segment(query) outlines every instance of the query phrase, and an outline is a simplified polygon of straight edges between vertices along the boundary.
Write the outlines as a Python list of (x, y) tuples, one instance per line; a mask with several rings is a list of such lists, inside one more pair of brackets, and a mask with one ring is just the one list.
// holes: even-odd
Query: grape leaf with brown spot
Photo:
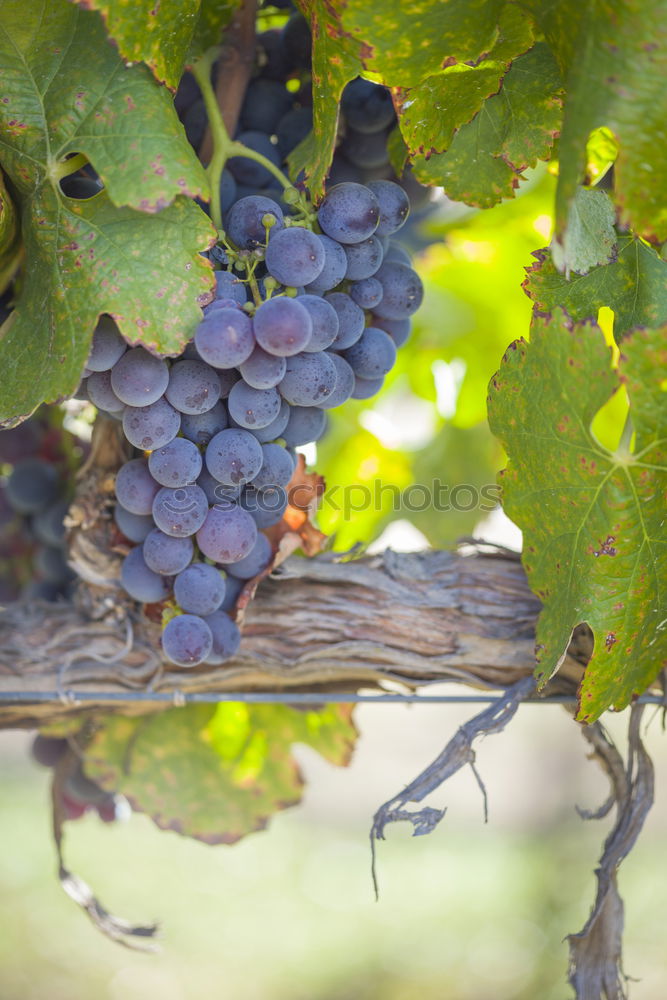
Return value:
[[(500, 478), (505, 511), (524, 532), (523, 561), (531, 587), (544, 604), (537, 626), (537, 675), (544, 682), (557, 670), (575, 626), (586, 621), (594, 633), (595, 647), (579, 691), (579, 721), (592, 722), (607, 708), (621, 709), (647, 688), (667, 665), (667, 537), (664, 530), (667, 509), (667, 328), (635, 331), (624, 340), (619, 372), (611, 368), (611, 351), (594, 323), (573, 325), (559, 309), (551, 316), (535, 315), (529, 344), (520, 339), (511, 345), (489, 387), (489, 424), (507, 452), (509, 463)], [(623, 439), (614, 453), (602, 447), (590, 431), (593, 417), (623, 382), (627, 386), (636, 439), (631, 453)]]
[(301, 801), (303, 780), (289, 749), (295, 742), (308, 744), (333, 764), (345, 766), (349, 761), (357, 735), (352, 720), (352, 705), (332, 705), (320, 710), (299, 711), (284, 705), (248, 705), (236, 702), (224, 702), (217, 705), (192, 705), (138, 718), (106, 717), (85, 751), (85, 773), (108, 790), (124, 793), (135, 810), (147, 813), (160, 828), (173, 830), (211, 844), (231, 843), (256, 830), (264, 828), (273, 813)]

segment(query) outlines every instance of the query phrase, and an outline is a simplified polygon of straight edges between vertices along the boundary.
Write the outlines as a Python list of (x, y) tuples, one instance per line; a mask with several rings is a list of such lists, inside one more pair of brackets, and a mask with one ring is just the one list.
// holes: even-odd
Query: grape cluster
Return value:
[(404, 250), (390, 239), (406, 220), (410, 202), (401, 187), (383, 179), (365, 185), (349, 182), (333, 186), (316, 211), (297, 195), (292, 215), (267, 195), (250, 195), (233, 202), (225, 215), (223, 239), (210, 255), (216, 263), (216, 295), (180, 358), (163, 360), (140, 347), (129, 348), (111, 321), (104, 316), (96, 329), (85, 373), (85, 392), (92, 404), (121, 421), (124, 435), (137, 452), (117, 473), (115, 523), (134, 546), (125, 557), (120, 578), (127, 593), (138, 602), (169, 602), (162, 637), (163, 654), (180, 667), (223, 662), (237, 651), (241, 635), (230, 615), (243, 584), (269, 567), (274, 554), (264, 531), (281, 520), (288, 503), (287, 488), (295, 470), (296, 448), (319, 439), (326, 429), (326, 412), (351, 398), (366, 399), (378, 391), (410, 329), (410, 318), (422, 301), (422, 285)]
[[(85, 775), (81, 763), (77, 762), (68, 772), (64, 778), (60, 798), (65, 819), (74, 820), (93, 810), (104, 823), (111, 823), (128, 815), (130, 806), (123, 797), (106, 791)], [(63, 738), (52, 737), (39, 734), (34, 738), (31, 748), (31, 754), (36, 763), (44, 767), (54, 768), (68, 749), (68, 741)]]
[(74, 575), (66, 561), (64, 520), (70, 501), (72, 460), (78, 460), (82, 453), (81, 442), (74, 442), (62, 426), (62, 415), (56, 408), (43, 407), (39, 412), (16, 428), (0, 432), (0, 601), (11, 601), (20, 596), (53, 601), (68, 594)]

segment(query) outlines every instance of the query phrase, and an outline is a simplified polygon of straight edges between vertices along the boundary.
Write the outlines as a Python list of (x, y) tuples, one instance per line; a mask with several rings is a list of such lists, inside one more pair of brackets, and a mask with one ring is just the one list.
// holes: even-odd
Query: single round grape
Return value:
[(423, 300), (423, 285), (420, 278), (414, 270), (406, 265), (395, 261), (385, 261), (375, 275), (383, 287), (383, 296), (375, 311), (379, 316), (396, 320), (408, 318), (417, 311)]
[(325, 295), (325, 301), (331, 305), (337, 314), (339, 323), (339, 330), (331, 346), (333, 351), (344, 350), (353, 345), (360, 337), (364, 329), (365, 319), (363, 311), (346, 293), (338, 292), (333, 292)]
[(149, 405), (139, 407), (127, 406), (124, 411), (122, 421), (124, 434), (128, 441), (137, 448), (145, 451), (149, 451), (163, 447), (175, 438), (180, 428), (181, 419), (180, 415), (163, 397)]
[(135, 347), (123, 354), (111, 370), (111, 387), (118, 398), (127, 405), (135, 407), (147, 406), (157, 401), (165, 392), (169, 379), (169, 367), (163, 359), (157, 358), (141, 347)]
[(329, 189), (318, 210), (318, 223), (325, 234), (341, 243), (352, 244), (368, 239), (376, 230), (379, 222), (379, 206), (375, 195), (363, 185), (352, 183), (344, 183), (335, 185)]
[(154, 450), (148, 458), (149, 470), (154, 479), (163, 486), (174, 488), (185, 486), (196, 482), (202, 467), (202, 456), (196, 445), (185, 438), (177, 437), (164, 447)]
[(287, 286), (302, 286), (316, 280), (323, 268), (325, 261), (325, 253), (321, 243), (311, 231), (302, 227), (296, 226), (270, 234), (265, 256), (265, 263), (268, 271), (280, 283)]
[[(243, 156), (233, 156), (227, 162), (228, 168), (235, 178), (237, 182), (259, 188), (266, 188), (272, 180), (273, 174), (262, 164)], [(259, 153), (276, 166), (280, 166), (280, 156), (269, 135), (263, 132), (255, 130), (249, 130), (239, 133), (237, 141), (252, 150)]]
[(349, 287), (349, 295), (358, 306), (363, 309), (372, 309), (381, 301), (383, 293), (382, 284), (374, 277), (369, 277), (365, 279), (351, 283)]
[(111, 371), (93, 372), (86, 380), (86, 388), (90, 402), (99, 409), (111, 414), (121, 414), (126, 404), (114, 393), (111, 384)]
[(367, 327), (364, 331), (360, 340), (344, 353), (344, 357), (355, 373), (362, 378), (373, 379), (382, 377), (390, 371), (396, 360), (396, 347), (390, 336), (379, 328)]
[(286, 366), (285, 359), (268, 353), (258, 345), (247, 360), (241, 364), (240, 369), (244, 382), (255, 389), (269, 389), (275, 387), (281, 380), (284, 375)]
[(254, 389), (242, 380), (232, 388), (228, 401), (228, 406), (230, 417), (243, 428), (252, 429), (256, 427), (261, 428), (268, 426), (278, 415), (280, 410), (280, 396), (276, 388), (262, 389)]
[(262, 445), (263, 461), (261, 469), (253, 481), (253, 487), (260, 490), (274, 486), (281, 487), (286, 487), (289, 483), (294, 472), (294, 463), (288, 451), (280, 445), (273, 443)]
[(347, 263), (346, 276), (348, 280), (356, 281), (371, 277), (377, 272), (383, 262), (383, 251), (381, 243), (377, 237), (373, 236), (367, 240), (345, 247)]
[(275, 130), (279, 152), (284, 159), (311, 132), (313, 119), (311, 107), (298, 107), (290, 110), (281, 118)]
[(180, 360), (172, 365), (168, 384), (165, 395), (170, 404), (181, 413), (200, 414), (209, 410), (220, 400), (221, 390), (219, 376), (210, 366), (202, 361), (192, 360)]
[(68, 746), (68, 740), (64, 738), (50, 737), (38, 733), (34, 739), (31, 746), (31, 754), (34, 760), (39, 764), (45, 767), (53, 767), (67, 750)]
[(355, 385), (355, 375), (349, 363), (337, 354), (331, 354), (330, 357), (336, 368), (336, 385), (332, 394), (324, 402), (319, 404), (324, 409), (332, 409), (341, 405), (351, 398)]
[(347, 266), (347, 259), (344, 248), (338, 241), (332, 239), (324, 234), (316, 234), (325, 252), (325, 258), (322, 270), (315, 280), (306, 286), (306, 292), (314, 294), (320, 294), (336, 287), (344, 279)]
[(183, 414), (181, 418), (181, 432), (185, 438), (199, 446), (205, 446), (215, 434), (227, 427), (228, 423), (227, 409), (224, 403), (218, 402), (209, 410), (202, 414)]
[(326, 430), (326, 416), (321, 409), (310, 406), (294, 406), (291, 410), (288, 422), (281, 436), (288, 447), (298, 447), (319, 440)]
[(208, 503), (205, 493), (197, 484), (173, 489), (162, 487), (156, 495), (153, 504), (152, 512), (155, 523), (163, 532), (174, 537), (183, 538), (194, 534), (204, 522), (208, 511)]
[(362, 400), (368, 399), (376, 395), (382, 388), (384, 381), (384, 377), (369, 379), (365, 379), (355, 375), (355, 387), (352, 396), (353, 399)]
[(205, 466), (200, 473), (197, 483), (202, 489), (206, 495), (209, 506), (213, 506), (217, 504), (225, 504), (237, 502), (241, 492), (242, 487), (225, 485), (221, 483), (211, 475)]
[(216, 567), (200, 562), (195, 562), (177, 575), (174, 581), (174, 596), (177, 603), (183, 611), (202, 616), (211, 614), (220, 607), (225, 596), (226, 586), (224, 575)]
[(229, 170), (223, 169), (220, 180), (220, 207), (223, 215), (226, 213), (236, 200), (237, 196), (237, 187), (235, 179)]
[(292, 405), (303, 406), (318, 405), (326, 400), (333, 392), (336, 384), (336, 368), (327, 352), (298, 354), (288, 359), (286, 373), (279, 387), (280, 394)]
[(338, 333), (339, 327), (338, 315), (331, 304), (319, 296), (309, 294), (305, 294), (299, 297), (299, 302), (308, 312), (311, 318), (312, 326), (312, 335), (303, 350), (309, 353), (324, 350), (333, 343)]
[(65, 544), (65, 530), (64, 519), (68, 512), (69, 506), (69, 500), (61, 499), (36, 514), (32, 521), (32, 529), (38, 540), (44, 544), (57, 547)]
[(228, 505), (224, 506), (215, 506), (210, 509), (204, 522), (197, 532), (197, 543), (202, 553), (216, 562), (225, 563), (232, 563), (241, 559), (251, 551), (257, 536), (257, 528), (251, 515), (237, 505)]
[(216, 369), (228, 369), (237, 367), (249, 358), (255, 346), (252, 322), (244, 312), (235, 308), (220, 308), (208, 314), (199, 325), (195, 333), (195, 345), (202, 360)]
[(251, 432), (260, 444), (264, 444), (274, 441), (280, 437), (286, 426), (289, 418), (290, 411), (290, 407), (286, 400), (281, 398), (280, 409), (277, 418), (264, 428), (259, 429), (255, 428)]
[(154, 527), (154, 523), (151, 515), (140, 515), (134, 514), (127, 510), (118, 502), (114, 508), (114, 516), (115, 522), (118, 528), (125, 537), (136, 544), (142, 543), (150, 532)]
[(57, 583), (64, 582), (72, 578), (72, 573), (66, 561), (62, 548), (49, 546), (41, 546), (36, 552), (34, 556), (34, 566), (38, 573), (48, 581)]
[(376, 234), (380, 236), (388, 236), (398, 231), (404, 224), (409, 214), (410, 208), (410, 200), (401, 186), (390, 180), (375, 180), (367, 182), (367, 187), (376, 195), (380, 209), (380, 219)]
[(389, 158), (387, 146), (387, 135), (381, 132), (371, 133), (363, 133), (352, 129), (348, 129), (340, 147), (341, 152), (350, 163), (361, 168), (365, 171), (381, 168), (389, 164)]
[(341, 98), (341, 108), (346, 120), (353, 129), (363, 133), (381, 132), (392, 124), (395, 119), (395, 114), (390, 91), (385, 87), (359, 77), (346, 85)]
[(262, 449), (256, 438), (246, 429), (229, 428), (215, 435), (210, 441), (205, 453), (206, 468), (220, 483), (230, 486), (244, 485), (252, 480), (260, 470), (263, 460)]
[(240, 114), (240, 119), (242, 127), (247, 130), (256, 130), (270, 135), (274, 133), (280, 119), (288, 112), (292, 105), (293, 98), (282, 82), (261, 77), (257, 77), (251, 81), (246, 90)]
[(234, 610), (239, 596), (245, 584), (245, 581), (227, 575), (225, 582), (225, 594), (219, 610), (227, 612)]
[(206, 616), (205, 620), (211, 630), (213, 642), (211, 651), (206, 658), (207, 663), (217, 665), (231, 658), (238, 650), (241, 640), (241, 635), (238, 627), (224, 611), (220, 610)]
[(288, 505), (288, 491), (283, 487), (272, 486), (260, 491), (256, 489), (252, 485), (245, 488), (239, 502), (241, 507), (251, 515), (259, 531), (262, 531), (278, 523), (282, 518)]
[(248, 298), (248, 291), (247, 287), (239, 277), (232, 271), (215, 271), (216, 287), (216, 299), (209, 305), (214, 305), (217, 300), (226, 299), (231, 299), (241, 306), (247, 302)]
[(390, 240), (384, 256), (384, 262), (395, 262), (404, 264), (410, 268), (412, 260), (407, 250), (397, 241)]
[(187, 614), (182, 614), (171, 619), (164, 628), (162, 635), (162, 646), (165, 656), (174, 663), (183, 667), (194, 666), (205, 661), (210, 654), (213, 647), (213, 637), (209, 625), (199, 616)]
[(192, 560), (194, 552), (193, 542), (190, 537), (175, 537), (166, 534), (155, 527), (144, 540), (142, 549), (146, 565), (155, 572), (162, 575), (173, 576), (186, 568)]
[(141, 457), (125, 463), (119, 470), (116, 476), (115, 487), (116, 498), (121, 505), (132, 514), (145, 515), (151, 514), (154, 499), (161, 486), (150, 475), (147, 461)]
[(295, 299), (282, 296), (264, 302), (257, 310), (253, 318), (253, 327), (256, 340), (263, 349), (273, 355), (287, 357), (296, 354), (306, 346), (312, 334), (312, 322), (308, 311)]
[(234, 563), (223, 566), (231, 576), (245, 580), (252, 579), (268, 567), (272, 560), (273, 556), (271, 545), (265, 535), (259, 533), (251, 550), (244, 558)]
[(6, 496), (9, 503), (14, 510), (22, 514), (33, 514), (45, 509), (56, 500), (58, 488), (57, 474), (55, 467), (49, 463), (39, 458), (27, 458), (16, 462), (6, 484)]
[(266, 229), (263, 221), (267, 215), (273, 216), (275, 221), (271, 231), (274, 232), (284, 227), (283, 211), (277, 202), (267, 197), (256, 195), (241, 198), (230, 208), (225, 221), (225, 232), (230, 241), (238, 248), (250, 250), (266, 243)]
[(171, 588), (167, 578), (151, 570), (146, 564), (141, 547), (137, 546), (130, 551), (124, 560), (121, 569), (121, 583), (126, 592), (135, 600), (145, 603), (153, 603), (163, 601), (169, 596)]
[(99, 320), (93, 335), (91, 350), (86, 363), (87, 369), (91, 372), (101, 372), (110, 370), (127, 350), (127, 345), (111, 317), (103, 315)]
[(372, 325), (378, 327), (388, 333), (397, 348), (402, 347), (409, 337), (411, 330), (411, 322), (410, 318), (395, 320), (379, 317), (374, 314), (371, 318), (372, 320)]

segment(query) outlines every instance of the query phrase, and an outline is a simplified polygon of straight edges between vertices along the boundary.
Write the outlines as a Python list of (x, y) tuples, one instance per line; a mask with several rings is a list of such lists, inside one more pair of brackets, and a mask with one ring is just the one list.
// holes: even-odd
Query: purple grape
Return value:
[(177, 603), (184, 612), (203, 616), (211, 614), (220, 607), (225, 596), (226, 584), (224, 576), (219, 570), (212, 566), (201, 562), (195, 562), (177, 575), (174, 581), (174, 596)]
[(345, 252), (347, 261), (346, 278), (353, 281), (357, 281), (372, 277), (379, 269), (383, 260), (383, 251), (381, 243), (377, 237), (373, 236), (368, 239), (356, 244), (345, 247)]
[(111, 414), (117, 414), (123, 411), (125, 404), (116, 395), (111, 386), (111, 371), (93, 372), (86, 380), (86, 388), (90, 402), (99, 409)]
[(325, 252), (321, 243), (311, 231), (302, 227), (296, 226), (271, 233), (265, 256), (265, 263), (268, 271), (280, 283), (287, 286), (303, 286), (316, 280), (322, 271), (325, 261)]
[(256, 77), (250, 83), (245, 93), (240, 117), (244, 129), (256, 130), (270, 135), (274, 133), (279, 122), (292, 106), (293, 98), (282, 82), (262, 77)]
[(175, 438), (180, 428), (181, 420), (180, 414), (163, 397), (149, 405), (137, 407), (127, 405), (122, 416), (123, 431), (128, 441), (138, 449), (148, 451), (163, 447)]
[(49, 546), (43, 546), (38, 549), (34, 556), (34, 565), (36, 570), (42, 577), (48, 581), (57, 583), (64, 582), (72, 578), (72, 573), (66, 561), (65, 556), (61, 548)]
[(309, 312), (295, 299), (283, 296), (265, 301), (257, 310), (253, 319), (253, 327), (256, 340), (264, 350), (273, 355), (287, 357), (296, 354), (306, 346), (312, 334), (312, 322)]
[(38, 733), (34, 739), (31, 746), (31, 754), (34, 760), (39, 764), (45, 767), (54, 767), (67, 749), (68, 745), (67, 739), (47, 736)]
[(6, 498), (12, 509), (22, 514), (33, 514), (45, 509), (55, 501), (58, 489), (57, 473), (53, 465), (39, 458), (26, 458), (16, 463), (6, 483)]
[(302, 406), (313, 406), (323, 402), (333, 393), (336, 383), (336, 368), (327, 352), (298, 354), (288, 359), (286, 373), (279, 387), (280, 393), (291, 405)]
[(205, 620), (212, 633), (212, 648), (206, 659), (207, 663), (218, 665), (231, 658), (238, 650), (241, 640), (241, 635), (238, 627), (224, 611), (220, 610), (206, 616)]
[(307, 407), (297, 406), (291, 408), (289, 420), (281, 436), (289, 447), (297, 447), (319, 440), (326, 430), (326, 416), (322, 410), (311, 406)]
[(149, 470), (154, 479), (163, 486), (174, 488), (185, 486), (196, 482), (202, 468), (202, 457), (200, 451), (192, 441), (179, 437), (174, 439), (167, 445), (152, 452), (148, 459)]
[(382, 330), (374, 327), (366, 327), (359, 341), (346, 351), (344, 357), (353, 370), (355, 374), (362, 378), (373, 379), (382, 377), (390, 371), (396, 360), (396, 347), (390, 336)]
[(260, 444), (272, 442), (280, 437), (286, 426), (289, 418), (290, 410), (289, 404), (281, 397), (280, 409), (277, 418), (264, 428), (259, 429), (255, 428), (251, 432)]
[(272, 548), (266, 536), (259, 533), (251, 550), (244, 558), (232, 564), (223, 566), (230, 575), (243, 580), (249, 580), (261, 573), (270, 563), (273, 557)]
[(208, 502), (204, 492), (197, 484), (173, 489), (162, 487), (156, 495), (153, 504), (152, 512), (155, 523), (162, 531), (171, 536), (181, 538), (195, 534), (204, 522), (208, 511)]
[(116, 476), (115, 487), (116, 498), (123, 507), (132, 514), (143, 515), (151, 514), (154, 499), (160, 487), (150, 474), (147, 461), (141, 457), (125, 463), (119, 470)]
[(205, 661), (212, 651), (213, 645), (213, 638), (211, 628), (200, 616), (183, 614), (171, 619), (166, 625), (162, 634), (162, 646), (165, 656), (174, 663), (183, 667), (194, 666)]
[(281, 401), (279, 393), (275, 388), (263, 389), (252, 388), (242, 379), (231, 390), (228, 401), (229, 416), (240, 426), (247, 429), (262, 428), (271, 424), (279, 414)]
[(224, 215), (237, 199), (237, 187), (236, 182), (232, 174), (227, 169), (223, 169), (220, 180), (220, 193), (221, 211)]
[(231, 576), (227, 576), (225, 583), (225, 595), (219, 610), (227, 612), (232, 611), (235, 607), (239, 596), (246, 582)]
[(325, 252), (325, 260), (322, 270), (315, 281), (306, 286), (306, 292), (316, 294), (333, 289), (344, 279), (347, 266), (347, 259), (343, 246), (338, 242), (323, 234), (316, 234)]
[(256, 389), (267, 389), (275, 387), (285, 374), (285, 359), (268, 353), (261, 347), (257, 346), (251, 355), (240, 367), (241, 374), (245, 382), (250, 386)]
[(36, 536), (43, 544), (53, 546), (63, 546), (65, 542), (65, 530), (64, 520), (69, 510), (69, 500), (61, 499), (35, 515), (31, 524), (32, 530)]
[(312, 335), (303, 350), (309, 353), (317, 352), (327, 348), (333, 343), (338, 333), (339, 327), (338, 315), (331, 303), (318, 296), (310, 294), (305, 294), (299, 297), (299, 302), (308, 312), (311, 318), (312, 326)]
[(384, 377), (372, 379), (365, 379), (355, 376), (355, 387), (351, 398), (359, 400), (365, 400), (374, 396), (382, 389), (384, 381)]
[[(262, 164), (242, 156), (234, 156), (227, 161), (227, 165), (237, 182), (253, 187), (264, 188), (270, 184), (273, 176), (269, 170)], [(269, 135), (263, 132), (255, 130), (242, 131), (238, 136), (238, 141), (250, 149), (261, 154), (276, 166), (280, 166), (280, 158), (277, 148), (273, 144)]]
[(365, 171), (381, 168), (389, 164), (389, 159), (387, 147), (387, 133), (376, 132), (371, 134), (359, 132), (349, 127), (339, 149), (350, 163), (361, 168)]
[(392, 124), (395, 119), (395, 114), (390, 92), (384, 87), (365, 79), (358, 77), (346, 86), (341, 97), (341, 109), (349, 125), (360, 133), (373, 133), (383, 131)]
[(206, 495), (209, 505), (223, 504), (237, 502), (241, 491), (242, 487), (224, 485), (212, 476), (205, 466), (201, 471), (196, 483), (201, 487)]
[(363, 185), (349, 182), (335, 185), (329, 189), (318, 210), (318, 221), (325, 234), (341, 243), (348, 244), (358, 243), (369, 238), (377, 228), (379, 220), (379, 206), (375, 195)]
[(205, 446), (215, 434), (227, 427), (228, 421), (227, 410), (224, 403), (218, 402), (209, 410), (202, 414), (183, 414), (181, 418), (181, 431), (184, 437), (196, 445)]
[(284, 159), (310, 132), (312, 128), (312, 109), (308, 107), (298, 107), (290, 110), (281, 118), (275, 130), (279, 151)]
[(404, 264), (409, 267), (412, 265), (412, 260), (408, 252), (401, 244), (391, 239), (384, 255), (384, 262), (395, 262)]
[(285, 488), (273, 486), (260, 491), (256, 489), (252, 485), (244, 489), (239, 502), (241, 507), (248, 512), (253, 519), (258, 529), (262, 531), (276, 524), (281, 520), (288, 505), (288, 494)]
[(145, 603), (153, 603), (165, 600), (169, 595), (171, 589), (169, 580), (150, 569), (145, 562), (141, 546), (137, 546), (130, 551), (123, 561), (121, 572), (121, 583), (126, 592), (135, 600)]
[(206, 450), (205, 459), (207, 469), (220, 483), (230, 486), (239, 486), (250, 482), (260, 470), (263, 459), (261, 446), (253, 435), (248, 430), (231, 428), (219, 433), (212, 438)]
[[(248, 299), (248, 291), (247, 287), (240, 278), (230, 271), (215, 271), (216, 287), (216, 300), (226, 299), (230, 299), (239, 305), (244, 305)], [(209, 305), (215, 305), (215, 301)]]
[(378, 327), (388, 333), (397, 348), (402, 347), (409, 337), (411, 330), (411, 321), (409, 318), (398, 320), (392, 320), (372, 315), (372, 325)]
[(220, 398), (221, 388), (218, 375), (210, 366), (202, 361), (190, 360), (181, 360), (172, 365), (167, 389), (165, 395), (170, 404), (181, 413), (192, 414), (204, 413), (213, 408)]
[(123, 354), (111, 370), (111, 387), (118, 398), (127, 405), (135, 407), (147, 406), (157, 401), (165, 392), (169, 379), (169, 367), (163, 359), (157, 358), (141, 347), (135, 347)]
[(134, 514), (127, 510), (118, 502), (114, 508), (114, 516), (115, 522), (118, 528), (125, 537), (136, 544), (142, 543), (150, 532), (154, 527), (154, 523), (151, 515), (140, 515)]
[(225, 228), (226, 234), (233, 244), (240, 249), (253, 249), (266, 243), (266, 229), (262, 220), (268, 215), (275, 219), (271, 232), (284, 228), (283, 213), (276, 201), (266, 197), (252, 195), (240, 198), (230, 209), (225, 222)]
[(162, 575), (173, 576), (186, 568), (192, 560), (194, 548), (191, 538), (187, 537), (175, 537), (166, 534), (155, 527), (148, 535), (144, 541), (142, 551), (147, 566), (153, 571)]
[(202, 360), (216, 369), (229, 369), (237, 367), (249, 358), (255, 346), (255, 339), (253, 335), (253, 323), (243, 311), (233, 308), (220, 308), (207, 315), (197, 328), (195, 335), (195, 345)]
[(91, 350), (86, 363), (87, 369), (91, 372), (102, 372), (110, 370), (127, 350), (127, 345), (113, 320), (107, 316), (101, 316), (93, 335)]
[(382, 284), (374, 277), (369, 277), (353, 283), (349, 287), (349, 295), (358, 306), (363, 309), (372, 309), (381, 301), (383, 293)]
[(394, 261), (385, 261), (375, 275), (383, 288), (383, 296), (381, 301), (375, 309), (377, 315), (389, 319), (398, 320), (407, 318), (417, 311), (423, 300), (423, 286), (420, 278), (412, 268), (404, 264)]
[(398, 231), (404, 224), (407, 219), (410, 209), (410, 202), (407, 194), (401, 186), (389, 180), (376, 180), (367, 182), (367, 187), (376, 195), (380, 209), (380, 219), (376, 234), (380, 236), (388, 236)]
[(261, 469), (254, 479), (252, 484), (255, 489), (261, 490), (272, 487), (287, 487), (294, 472), (294, 463), (288, 451), (280, 445), (273, 443), (262, 445), (263, 461)]
[(254, 545), (257, 535), (257, 528), (251, 515), (237, 505), (214, 506), (209, 510), (205, 521), (197, 533), (197, 542), (202, 553), (216, 562), (225, 563), (233, 563), (247, 555)]
[(319, 404), (323, 409), (332, 409), (341, 405), (351, 398), (355, 385), (355, 375), (349, 363), (337, 354), (331, 354), (330, 357), (336, 368), (336, 385), (334, 391), (324, 402)]
[(365, 321), (363, 310), (345, 293), (334, 292), (325, 295), (325, 301), (331, 305), (337, 314), (339, 322), (339, 330), (331, 346), (333, 350), (344, 350), (353, 345), (360, 337), (364, 329)]

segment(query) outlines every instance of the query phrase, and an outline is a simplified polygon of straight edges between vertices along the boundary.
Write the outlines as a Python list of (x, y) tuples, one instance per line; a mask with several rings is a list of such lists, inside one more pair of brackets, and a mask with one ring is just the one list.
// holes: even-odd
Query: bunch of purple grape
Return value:
[(217, 296), (204, 310), (204, 317), (181, 357), (171, 361), (153, 356), (141, 347), (129, 348), (112, 323), (104, 318), (96, 330), (85, 374), (85, 389), (92, 404), (121, 420), (126, 439), (141, 453), (119, 469), (116, 485), (118, 527), (135, 546), (124, 559), (121, 577), (123, 588), (138, 602), (161, 602), (171, 598), (161, 642), (167, 658), (181, 667), (223, 662), (237, 651), (241, 635), (229, 614), (245, 582), (262, 572), (272, 561), (272, 547), (263, 531), (281, 520), (288, 502), (287, 489), (295, 469), (295, 448), (320, 439), (326, 428), (326, 411), (353, 399), (367, 399), (379, 390), (410, 330), (410, 318), (422, 301), (422, 285), (405, 252), (389, 238), (403, 225), (410, 207), (405, 191), (390, 181), (371, 182), (368, 186), (345, 182), (330, 189), (316, 213), (300, 206), (300, 217), (285, 214), (277, 202), (265, 196), (247, 196), (234, 203), (225, 216), (224, 240), (210, 255), (222, 268), (216, 272)]

